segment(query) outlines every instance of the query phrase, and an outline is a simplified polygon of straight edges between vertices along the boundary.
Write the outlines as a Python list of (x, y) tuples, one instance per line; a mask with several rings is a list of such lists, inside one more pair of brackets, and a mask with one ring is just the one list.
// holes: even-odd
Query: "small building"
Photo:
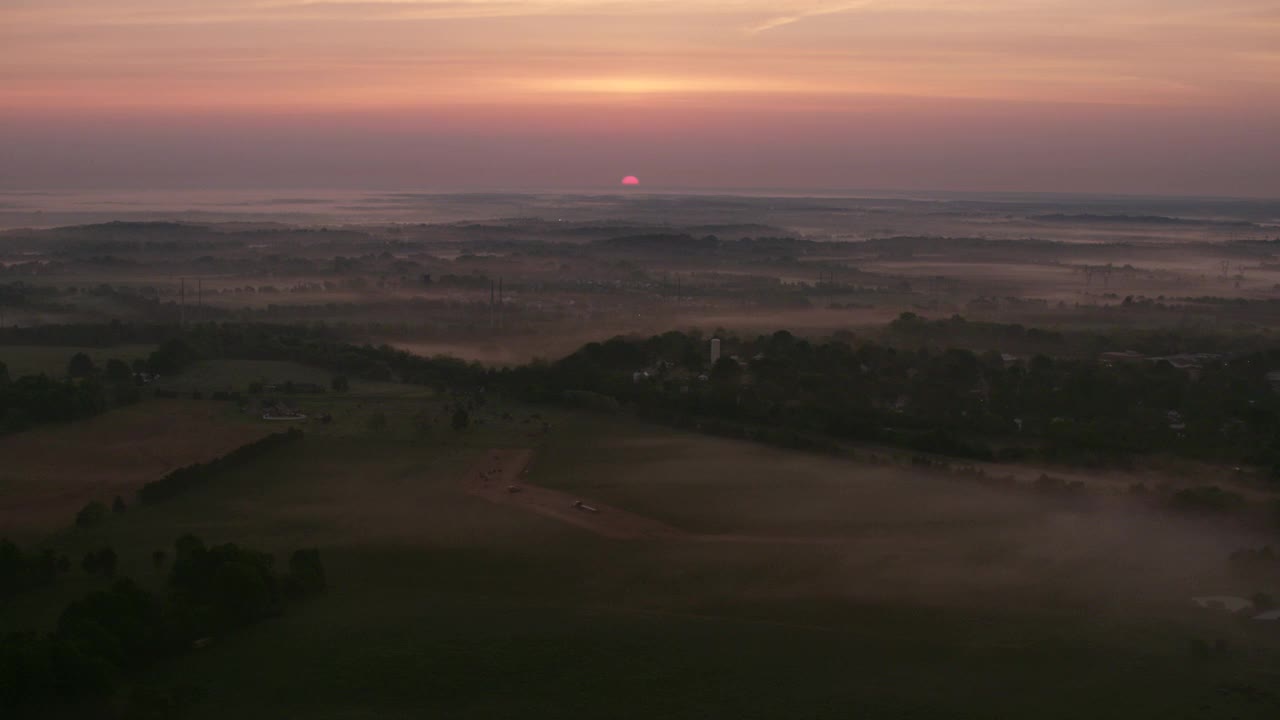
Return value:
[(721, 341), (717, 337), (710, 340), (710, 363), (713, 367), (717, 363), (721, 355)]
[(290, 406), (284, 402), (267, 401), (263, 405), (262, 419), (272, 421), (291, 421), (306, 420), (307, 416), (299, 410)]
[(1217, 610), (1223, 611), (1234, 614), (1253, 607), (1253, 603), (1245, 598), (1234, 596), (1209, 596), (1205, 597), (1197, 597), (1192, 599), (1193, 603), (1201, 608)]
[(1270, 384), (1274, 392), (1280, 392), (1280, 370), (1277, 371), (1273, 371), (1266, 374), (1266, 379)]
[(1145, 361), (1147, 357), (1135, 351), (1129, 350), (1130, 351), (1105, 352), (1100, 354), (1099, 359), (1103, 364), (1108, 365), (1127, 363), (1137, 363)]

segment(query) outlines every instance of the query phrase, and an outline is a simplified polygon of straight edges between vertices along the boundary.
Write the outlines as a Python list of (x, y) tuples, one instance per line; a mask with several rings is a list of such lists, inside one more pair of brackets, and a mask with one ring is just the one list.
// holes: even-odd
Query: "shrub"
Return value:
[(108, 509), (106, 505), (100, 501), (91, 501), (82, 508), (77, 514), (75, 520), (75, 525), (79, 528), (87, 528), (96, 526), (102, 523), (106, 518), (108, 514)]
[(1181, 510), (1196, 512), (1221, 513), (1232, 512), (1244, 507), (1247, 503), (1244, 497), (1236, 493), (1225, 490), (1217, 486), (1200, 486), (1181, 490), (1174, 494), (1171, 500), (1174, 507)]

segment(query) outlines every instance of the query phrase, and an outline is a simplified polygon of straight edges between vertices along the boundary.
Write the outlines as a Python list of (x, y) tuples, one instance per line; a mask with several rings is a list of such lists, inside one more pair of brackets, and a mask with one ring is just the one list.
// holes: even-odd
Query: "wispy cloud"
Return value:
[(864, 8), (877, 4), (874, 0), (851, 1), (839, 2), (802, 9), (772, 17), (747, 27), (745, 32), (749, 35), (755, 35), (811, 18), (826, 15), (836, 14)]

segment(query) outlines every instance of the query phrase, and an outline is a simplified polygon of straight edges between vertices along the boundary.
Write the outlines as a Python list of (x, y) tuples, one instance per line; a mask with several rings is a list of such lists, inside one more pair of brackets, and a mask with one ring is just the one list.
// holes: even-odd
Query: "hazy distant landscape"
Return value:
[(895, 235), (968, 233), (988, 238), (1096, 241), (1182, 238), (1207, 241), (1265, 239), (1280, 226), (1280, 202), (1262, 199), (1121, 196), (1038, 193), (992, 193), (813, 190), (735, 190), (691, 189), (650, 192), (636, 188), (620, 194), (599, 191), (529, 192), (315, 191), (179, 190), (0, 192), (0, 229), (43, 228), (79, 224), (140, 221), (237, 222), (314, 225), (470, 223), (528, 217), (549, 221), (633, 223), (640, 227), (752, 222), (778, 225), (817, 239), (865, 239)]
[[(1280, 705), (1271, 688), (1280, 659), (1273, 609), (1280, 594), (1280, 393), (1279, 233), (1274, 204), (1259, 201), (1049, 198), (921, 199), (708, 195), (348, 195), (282, 200), (240, 200), (161, 196), (124, 201), (41, 199), (10, 202), (9, 223), (46, 204), (48, 224), (0, 231), (0, 396), (4, 399), (0, 524), (7, 546), (5, 703), (24, 712), (75, 712), (105, 701), (127, 716), (247, 717), (442, 714), (453, 717), (550, 716), (607, 703), (616, 717), (704, 717), (710, 683), (729, 690), (714, 707), (743, 714), (824, 716), (842, 706), (890, 716), (975, 714), (989, 717), (1194, 713), (1195, 717), (1266, 717)], [(1044, 707), (1066, 676), (1075, 684), (1070, 702)]]

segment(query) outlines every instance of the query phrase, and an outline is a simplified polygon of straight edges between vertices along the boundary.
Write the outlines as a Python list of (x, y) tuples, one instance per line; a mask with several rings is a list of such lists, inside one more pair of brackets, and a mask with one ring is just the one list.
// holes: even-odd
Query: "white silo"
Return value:
[(720, 359), (721, 351), (721, 341), (717, 337), (710, 340), (710, 360), (712, 367)]

